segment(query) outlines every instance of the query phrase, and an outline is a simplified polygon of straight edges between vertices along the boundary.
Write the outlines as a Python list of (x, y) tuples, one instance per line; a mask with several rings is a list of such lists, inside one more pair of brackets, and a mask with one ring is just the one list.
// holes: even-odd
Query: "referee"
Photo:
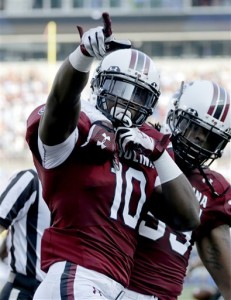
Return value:
[(41, 239), (44, 229), (50, 226), (50, 213), (46, 204), (42, 197), (41, 186), (36, 170), (28, 169), (19, 172), (12, 176), (7, 185), (0, 195), (0, 232), (6, 229), (8, 230), (7, 242), (8, 262), (10, 269), (10, 273), (7, 281), (0, 293), (0, 300), (10, 300), (12, 299), (29, 300), (33, 299), (34, 292), (44, 277), (45, 273), (40, 268), (40, 255)]

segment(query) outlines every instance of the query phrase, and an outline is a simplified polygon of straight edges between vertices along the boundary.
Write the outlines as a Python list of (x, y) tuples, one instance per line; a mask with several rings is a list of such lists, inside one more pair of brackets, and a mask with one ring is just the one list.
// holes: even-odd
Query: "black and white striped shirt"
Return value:
[(38, 178), (36, 171), (32, 169), (17, 172), (9, 181), (6, 187), (0, 195), (0, 225), (10, 230), (7, 239), (9, 254), (9, 261), (11, 272), (20, 273), (36, 279), (40, 281), (43, 279), (45, 274), (40, 270), (40, 256), (41, 238), (45, 228), (50, 227), (50, 212), (45, 202), (42, 197), (41, 184)]

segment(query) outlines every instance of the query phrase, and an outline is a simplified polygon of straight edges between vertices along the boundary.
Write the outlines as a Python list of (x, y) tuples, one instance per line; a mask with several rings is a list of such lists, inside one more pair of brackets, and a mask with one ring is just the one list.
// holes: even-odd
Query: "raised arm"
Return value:
[(81, 42), (75, 51), (71, 53), (61, 66), (56, 75), (46, 104), (45, 111), (41, 119), (39, 129), (39, 136), (43, 143), (49, 146), (58, 144), (66, 140), (76, 127), (80, 110), (80, 100), (81, 94), (87, 83), (89, 76), (89, 72), (94, 59), (95, 58), (102, 59), (107, 51), (113, 51), (119, 48), (130, 47), (129, 41), (121, 41), (115, 40), (112, 34), (110, 17), (107, 13), (103, 13), (102, 16), (104, 26), (91, 29), (84, 33), (82, 27), (77, 26), (81, 38)]
[(43, 143), (49, 145), (55, 145), (60, 143), (64, 141), (73, 131), (76, 126), (78, 119), (80, 108), (80, 99), (81, 93), (85, 86), (87, 82), (89, 74), (88, 72), (81, 72), (74, 69), (69, 60), (69, 58), (67, 58), (62, 65), (59, 70), (55, 78), (52, 88), (48, 97), (44, 114), (40, 121), (39, 132), (40, 137)]
[(154, 190), (151, 203), (151, 209), (154, 214), (157, 218), (161, 220), (174, 229), (180, 231), (190, 231), (196, 228), (200, 224), (199, 215), (199, 204), (191, 185), (186, 177), (175, 163), (168, 154), (166, 151), (155, 163), (161, 181), (161, 185)]

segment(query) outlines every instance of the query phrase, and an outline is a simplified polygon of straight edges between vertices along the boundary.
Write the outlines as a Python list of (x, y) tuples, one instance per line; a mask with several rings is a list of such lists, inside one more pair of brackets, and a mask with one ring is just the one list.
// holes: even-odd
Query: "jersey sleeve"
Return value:
[(38, 148), (38, 132), (39, 122), (41, 117), (44, 112), (45, 108), (45, 105), (42, 105), (38, 107), (33, 111), (32, 112), (28, 118), (27, 123), (26, 137), (25, 137), (30, 149), (35, 157), (39, 160), (37, 161), (41, 161)]
[[(201, 223), (198, 228), (194, 231), (193, 235), (195, 240), (196, 240), (206, 235), (208, 232), (217, 227), (226, 224), (231, 226), (231, 187), (228, 181), (220, 174), (211, 170), (209, 170), (205, 173), (218, 196), (214, 196), (208, 186), (204, 189), (201, 187), (199, 192), (195, 190), (196, 195), (199, 201), (201, 209)], [(205, 186), (203, 179), (199, 181)]]
[[(43, 114), (45, 110), (45, 105), (41, 105), (38, 107), (33, 111), (32, 112), (28, 118), (27, 123), (26, 140), (28, 144), (30, 149), (37, 160), (41, 163), (41, 158), (39, 153), (38, 144), (38, 130), (40, 119)], [(78, 130), (78, 139), (77, 144), (79, 145), (83, 144), (86, 140), (86, 137), (88, 133), (91, 123), (89, 119), (86, 114), (82, 111), (81, 111), (77, 126)]]

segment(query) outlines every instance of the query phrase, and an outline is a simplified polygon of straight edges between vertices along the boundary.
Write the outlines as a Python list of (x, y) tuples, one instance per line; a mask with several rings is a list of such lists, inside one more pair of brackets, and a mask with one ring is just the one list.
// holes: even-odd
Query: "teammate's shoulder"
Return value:
[(88, 133), (89, 130), (93, 123), (94, 123), (97, 121), (109, 121), (96, 107), (96, 106), (88, 101), (84, 100), (81, 99), (81, 107), (80, 116), (78, 122), (78, 127), (81, 133)]
[(209, 168), (205, 168), (204, 171), (205, 174), (212, 177), (218, 181), (225, 182), (227, 182), (229, 184), (228, 180), (225, 177), (222, 173), (218, 172), (213, 169)]
[(88, 119), (89, 119), (91, 124), (97, 121), (108, 121), (108, 120), (96, 107), (96, 106), (88, 101), (84, 100), (81, 100), (81, 112), (85, 115), (86, 115)]
[(220, 192), (222, 192), (226, 190), (231, 189), (230, 183), (228, 181), (222, 173), (221, 175), (221, 173), (209, 168), (205, 168), (207, 169), (204, 169), (204, 172), (209, 179), (210, 180), (212, 180), (214, 186), (215, 184), (216, 188), (220, 190)]
[(162, 134), (159, 129), (155, 125), (148, 123), (144, 123), (140, 128), (141, 131), (153, 138), (158, 140), (159, 138), (163, 136), (163, 132)]

